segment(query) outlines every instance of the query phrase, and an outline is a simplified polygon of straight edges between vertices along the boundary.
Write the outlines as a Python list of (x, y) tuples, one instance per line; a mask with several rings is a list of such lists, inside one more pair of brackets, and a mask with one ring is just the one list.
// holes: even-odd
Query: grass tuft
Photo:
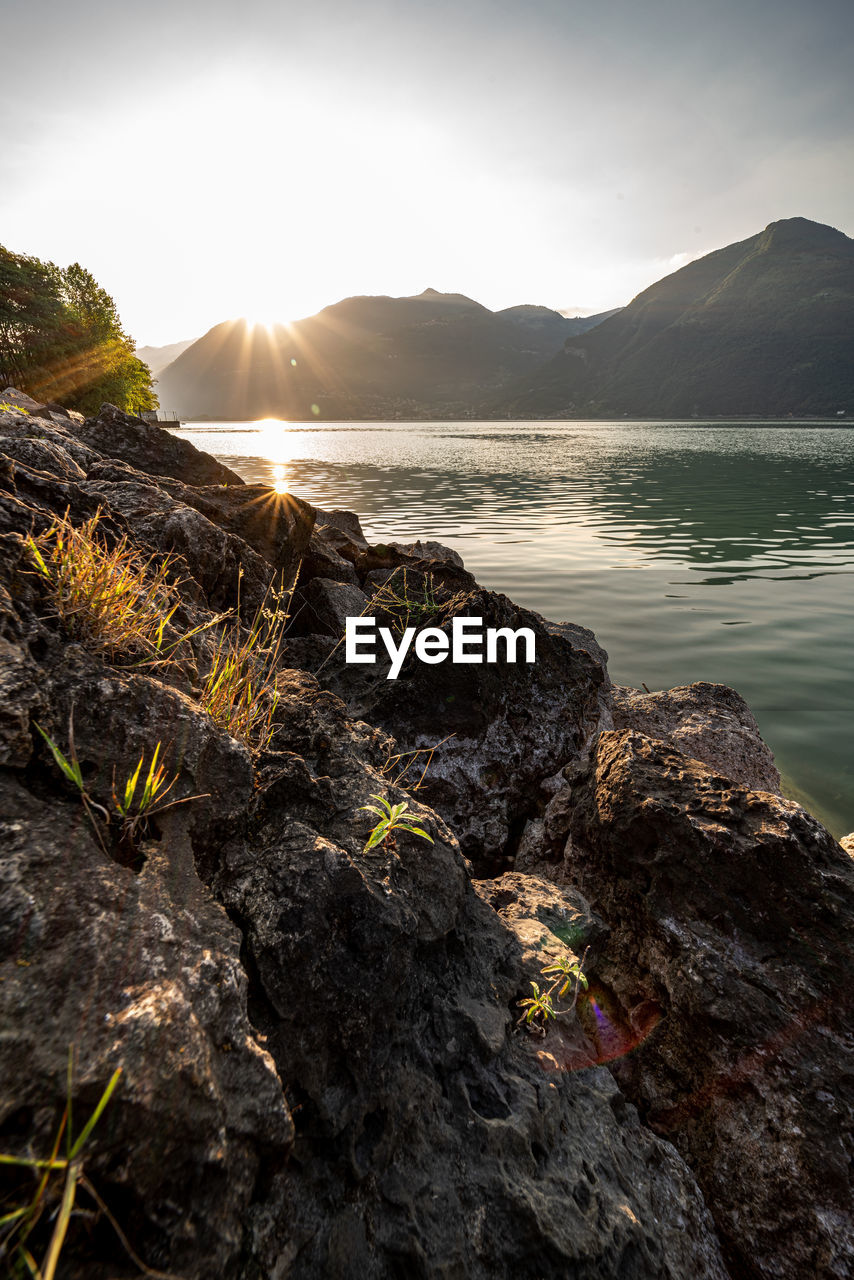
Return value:
[(275, 730), (275, 713), (280, 699), (277, 686), (279, 661), (285, 628), (290, 616), (288, 610), (293, 588), (288, 592), (271, 588), (248, 629), (240, 625), (239, 614), (221, 623), (201, 695), (201, 704), (217, 725), (252, 748), (262, 750), (269, 746)]
[(176, 645), (189, 638), (189, 633), (173, 643), (166, 643), (167, 629), (181, 601), (171, 578), (174, 562), (173, 555), (144, 557), (131, 546), (126, 535), (111, 545), (100, 530), (101, 511), (77, 527), (65, 515), (39, 536), (28, 536), (26, 544), (39, 574), (47, 583), (57, 617), (70, 635), (94, 646), (113, 662), (121, 659), (166, 660)]

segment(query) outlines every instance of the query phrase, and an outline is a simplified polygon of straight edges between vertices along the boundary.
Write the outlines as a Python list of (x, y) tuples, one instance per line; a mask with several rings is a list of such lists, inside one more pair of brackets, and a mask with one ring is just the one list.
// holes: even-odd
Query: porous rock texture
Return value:
[(762, 739), (755, 718), (743, 698), (733, 690), (720, 684), (697, 682), (691, 685), (649, 693), (618, 686), (612, 686), (613, 727), (635, 729), (649, 736), (666, 742), (684, 754), (700, 760), (751, 788), (780, 794), (780, 777), (771, 752)]
[[(551, 624), (482, 589), (437, 543), (370, 546), (355, 517), (242, 485), (180, 440), (109, 408), (90, 421), (3, 397), (27, 411), (0, 415), (0, 823), (0, 1152), (47, 1155), (65, 1101), (67, 1048), (74, 1044), (73, 1116), (87, 1115), (117, 1065), (123, 1076), (86, 1153), (86, 1173), (146, 1266), (191, 1280), (421, 1276), (670, 1280), (849, 1275), (843, 1190), (844, 1012), (846, 855), (799, 806), (745, 786), (638, 732), (609, 732), (616, 710), (602, 650), (583, 627)], [(182, 604), (174, 623), (192, 629), (239, 605), (244, 617), (297, 576), (270, 743), (264, 748), (231, 737), (199, 704), (212, 633), (197, 635), (174, 665), (141, 668), (64, 631), (24, 542), (67, 510), (77, 525), (99, 511), (106, 538), (128, 537), (144, 556), (173, 552)], [(346, 671), (339, 645), (344, 591), (392, 627), (411, 616), (447, 628), (458, 612), (537, 632), (537, 666), (431, 668), (409, 662), (396, 683), (380, 667)], [(160, 741), (178, 804), (130, 834), (87, 814), (35, 726), (68, 751), (70, 727), (91, 802), (110, 808), (112, 790)], [(63, 1253), (61, 1274), (100, 1280), (139, 1272), (85, 1187)], [(521, 1028), (519, 1003), (559, 957), (583, 959), (592, 994), (567, 995), (541, 1036)], [(409, 833), (363, 853), (375, 817), (362, 810), (374, 793), (405, 803), (433, 843)], [(403, 753), (455, 732), (416, 791)], [(28, 1190), (27, 1174), (4, 1168), (2, 1191)], [(43, 1253), (50, 1226), (42, 1222), (30, 1244)], [(806, 1114), (824, 1106), (833, 1124)]]
[(799, 1278), (851, 1276), (854, 1265), (851, 1171), (854, 1089), (852, 1049), (854, 863), (818, 822), (792, 801), (754, 790), (634, 730), (603, 732), (587, 766), (575, 771), (563, 873), (589, 900), (611, 931), (595, 966), (601, 1001), (626, 1048), (639, 1045), (612, 1065), (614, 1074), (652, 1129), (672, 1140), (694, 1170), (713, 1213), (735, 1275)]

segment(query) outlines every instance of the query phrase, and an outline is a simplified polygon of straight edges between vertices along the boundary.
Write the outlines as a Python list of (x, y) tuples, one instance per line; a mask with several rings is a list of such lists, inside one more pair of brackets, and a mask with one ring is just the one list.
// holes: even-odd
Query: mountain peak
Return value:
[(802, 249), (830, 247), (840, 248), (844, 244), (850, 245), (850, 240), (844, 233), (826, 224), (819, 223), (800, 216), (778, 220), (768, 224), (760, 238), (762, 248), (767, 249), (772, 248), (786, 251)]

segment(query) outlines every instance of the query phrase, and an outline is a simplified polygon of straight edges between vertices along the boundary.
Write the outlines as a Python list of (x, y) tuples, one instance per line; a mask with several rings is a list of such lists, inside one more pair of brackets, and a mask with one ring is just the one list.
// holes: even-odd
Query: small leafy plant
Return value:
[(162, 744), (158, 741), (153, 752), (151, 762), (140, 793), (137, 790), (144, 762), (143, 752), (134, 772), (129, 776), (120, 792), (116, 788), (115, 770), (113, 776), (113, 803), (122, 825), (122, 835), (131, 842), (152, 817), (169, 809), (193, 800), (205, 798), (202, 794), (167, 801), (166, 797), (181, 775), (177, 772), (167, 783), (165, 765), (157, 762)]
[[(405, 830), (434, 844), (433, 838), (421, 827), (412, 825), (413, 815), (409, 815), (409, 806), (407, 802), (392, 805), (381, 796), (374, 794), (371, 798), (378, 801), (378, 805), (370, 805), (362, 806), (360, 811), (370, 812), (379, 816), (380, 820), (372, 830), (362, 852), (367, 852), (381, 844), (393, 850), (397, 841), (394, 834), (397, 830)], [(411, 821), (402, 821), (408, 817)]]
[[(517, 1002), (524, 1012), (516, 1025), (522, 1025), (533, 1034), (544, 1036), (549, 1021), (570, 1013), (575, 1007), (580, 991), (588, 988), (588, 980), (582, 971), (589, 947), (580, 960), (568, 953), (555, 959), (540, 970), (543, 975), (552, 979), (551, 984), (543, 991), (535, 981), (530, 983), (533, 995)], [(555, 1008), (555, 1001), (565, 999), (572, 992), (570, 1004), (563, 1008)]]
[(34, 724), (37, 730), (46, 743), (56, 764), (65, 777), (78, 791), (86, 813), (93, 827), (99, 843), (103, 850), (104, 846), (97, 818), (103, 823), (109, 823), (109, 814), (106, 808), (93, 800), (88, 791), (84, 780), (80, 763), (76, 751), (74, 739), (73, 714), (69, 716), (68, 745), (69, 756), (65, 756), (58, 746), (39, 724)]
[(77, 790), (101, 847), (106, 851), (102, 832), (114, 821), (119, 822), (121, 838), (132, 843), (152, 817), (178, 805), (206, 797), (197, 795), (167, 801), (168, 795), (180, 776), (177, 772), (168, 783), (165, 764), (159, 761), (161, 742), (157, 742), (140, 792), (138, 790), (146, 753), (141, 755), (136, 768), (121, 787), (117, 786), (116, 774), (114, 769), (112, 789), (113, 811), (96, 802), (89, 793), (75, 747), (72, 715), (69, 719), (69, 753), (67, 757), (39, 724), (35, 726), (50, 750), (54, 760), (65, 777)]

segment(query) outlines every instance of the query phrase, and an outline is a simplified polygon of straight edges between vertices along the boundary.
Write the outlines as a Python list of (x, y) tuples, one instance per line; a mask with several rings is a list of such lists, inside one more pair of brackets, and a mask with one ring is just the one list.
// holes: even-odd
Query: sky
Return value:
[(125, 327), (142, 346), (193, 338), (230, 316), (292, 321), (352, 294), (408, 295), (432, 288), (465, 294), (493, 309), (529, 302), (586, 314), (624, 304), (642, 289), (698, 255), (751, 235), (778, 218), (802, 216), (854, 233), (854, 5), (848, 0), (389, 0), (23, 0), (0, 0), (5, 56), (0, 88), (0, 245), (64, 265), (79, 260), (114, 298)]

